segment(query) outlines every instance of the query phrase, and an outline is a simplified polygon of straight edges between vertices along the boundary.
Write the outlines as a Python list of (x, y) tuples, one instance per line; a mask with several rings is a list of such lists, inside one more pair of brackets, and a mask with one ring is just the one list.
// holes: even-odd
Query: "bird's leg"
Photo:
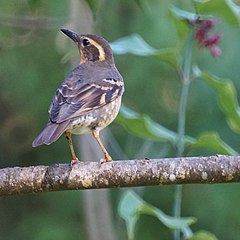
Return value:
[(92, 134), (95, 139), (96, 139), (104, 154), (105, 158), (106, 159), (101, 159), (100, 161), (101, 163), (108, 162), (112, 161), (112, 158), (111, 157), (104, 146), (99, 136), (99, 131), (93, 130), (92, 129)]
[(65, 132), (66, 136), (66, 137), (68, 141), (72, 157), (71, 165), (72, 165), (78, 161), (78, 158), (76, 156), (73, 145), (71, 137), (71, 133), (67, 131)]

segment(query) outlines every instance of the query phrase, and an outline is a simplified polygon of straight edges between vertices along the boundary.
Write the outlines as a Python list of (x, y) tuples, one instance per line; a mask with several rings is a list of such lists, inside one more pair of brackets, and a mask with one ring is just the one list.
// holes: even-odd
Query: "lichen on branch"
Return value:
[(128, 160), (114, 161), (102, 164), (98, 162), (80, 162), (71, 167), (69, 164), (56, 164), (48, 166), (17, 167), (0, 169), (0, 196), (17, 194), (22, 193), (31, 193), (69, 190), (128, 187), (162, 185), (189, 184), (197, 184), (219, 183), (236, 182), (240, 182), (240, 156), (235, 156), (215, 155), (217, 156), (199, 157), (165, 158), (159, 159)]

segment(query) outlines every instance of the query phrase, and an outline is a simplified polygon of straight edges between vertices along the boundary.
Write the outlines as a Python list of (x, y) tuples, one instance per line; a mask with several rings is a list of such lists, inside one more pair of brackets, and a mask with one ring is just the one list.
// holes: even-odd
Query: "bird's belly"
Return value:
[(69, 126), (67, 130), (72, 133), (78, 135), (88, 133), (92, 130), (94, 129), (98, 131), (102, 130), (104, 128), (110, 124), (116, 117), (119, 111), (121, 103), (121, 97), (118, 97), (116, 100), (98, 109), (93, 110), (86, 114), (78, 117), (74, 119), (73, 120)]

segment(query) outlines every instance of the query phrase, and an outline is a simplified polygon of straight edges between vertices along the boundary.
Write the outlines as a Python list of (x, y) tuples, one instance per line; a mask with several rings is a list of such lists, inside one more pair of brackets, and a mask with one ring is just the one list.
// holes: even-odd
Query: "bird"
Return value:
[(112, 51), (108, 42), (102, 37), (92, 34), (77, 34), (76, 32), (66, 29), (61, 29), (62, 32), (75, 42), (78, 48), (80, 55), (80, 64), (70, 72), (65, 78), (56, 91), (48, 110), (49, 116), (47, 125), (32, 143), (32, 147), (36, 147), (44, 144), (49, 145), (58, 140), (62, 134), (65, 134), (68, 141), (72, 158), (71, 165), (79, 161), (75, 153), (72, 141), (72, 134), (78, 135), (91, 133), (101, 148), (105, 158), (99, 160), (101, 163), (113, 161), (111, 157), (104, 146), (100, 138), (99, 132), (110, 124), (116, 117), (119, 111), (121, 104), (122, 96), (124, 92), (124, 82), (122, 77), (115, 65)]

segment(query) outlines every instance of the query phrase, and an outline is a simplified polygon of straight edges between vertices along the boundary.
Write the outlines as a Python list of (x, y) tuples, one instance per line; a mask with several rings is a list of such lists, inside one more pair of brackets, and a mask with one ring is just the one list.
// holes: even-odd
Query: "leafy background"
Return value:
[[(125, 80), (126, 88), (123, 101), (124, 106), (117, 120), (109, 128), (111, 132), (106, 131), (110, 151), (114, 159), (121, 159), (171, 157), (176, 155), (175, 140), (176, 138), (181, 81), (177, 70), (184, 52), (188, 30), (178, 10), (174, 15), (173, 7), (194, 13), (197, 9), (200, 14), (212, 15), (219, 21), (215, 31), (221, 34), (221, 43), (222, 55), (218, 58), (213, 58), (208, 50), (201, 48), (194, 41), (192, 61), (195, 66), (193, 74), (199, 76), (191, 82), (187, 106), (185, 143), (188, 155), (229, 154), (238, 154), (240, 141), (239, 134), (239, 118), (238, 93), (240, 87), (239, 9), (232, 1), (217, 0), (205, 1), (175, 1), (171, 0), (133, 1), (107, 0), (93, 1), (39, 1), (35, 0), (9, 1), (3, 0), (0, 4), (0, 124), (0, 167), (38, 165), (69, 161), (70, 157), (69, 150), (64, 137), (49, 147), (43, 146), (35, 149), (31, 148), (31, 142), (47, 121), (47, 109), (54, 92), (64, 77), (76, 63), (72, 60), (77, 53), (73, 43), (58, 31), (61, 27), (67, 27), (79, 32), (89, 31), (103, 36), (111, 42), (115, 53), (116, 63)], [(34, 194), (0, 198), (0, 239), (91, 239), (88, 232), (93, 230), (86, 217), (86, 192), (73, 192)], [(194, 216), (198, 221), (190, 226), (193, 231), (205, 230), (212, 233), (219, 239), (237, 239), (240, 234), (239, 184), (224, 184), (220, 185), (191, 185), (183, 187), (182, 216)], [(153, 206), (157, 213), (162, 210), (166, 215), (172, 216), (174, 186), (136, 188), (137, 196), (125, 189), (116, 189), (108, 191), (108, 210), (111, 214), (115, 239), (128, 239), (123, 209), (131, 211), (128, 204), (124, 205), (124, 200), (138, 203), (143, 201), (147, 207)], [(137, 209), (139, 216), (134, 232), (136, 239), (169, 239), (173, 236), (171, 230), (153, 214), (144, 214), (142, 209)], [(102, 220), (103, 228), (108, 229), (107, 220), (102, 216), (94, 216)], [(213, 135), (198, 140), (203, 133)], [(204, 239), (215, 239), (209, 234), (205, 234)], [(75, 17), (80, 17), (86, 13), (90, 13), (80, 20)], [(74, 9), (76, 2), (81, 3), (80, 7)], [(81, 136), (82, 141), (87, 137)]]

